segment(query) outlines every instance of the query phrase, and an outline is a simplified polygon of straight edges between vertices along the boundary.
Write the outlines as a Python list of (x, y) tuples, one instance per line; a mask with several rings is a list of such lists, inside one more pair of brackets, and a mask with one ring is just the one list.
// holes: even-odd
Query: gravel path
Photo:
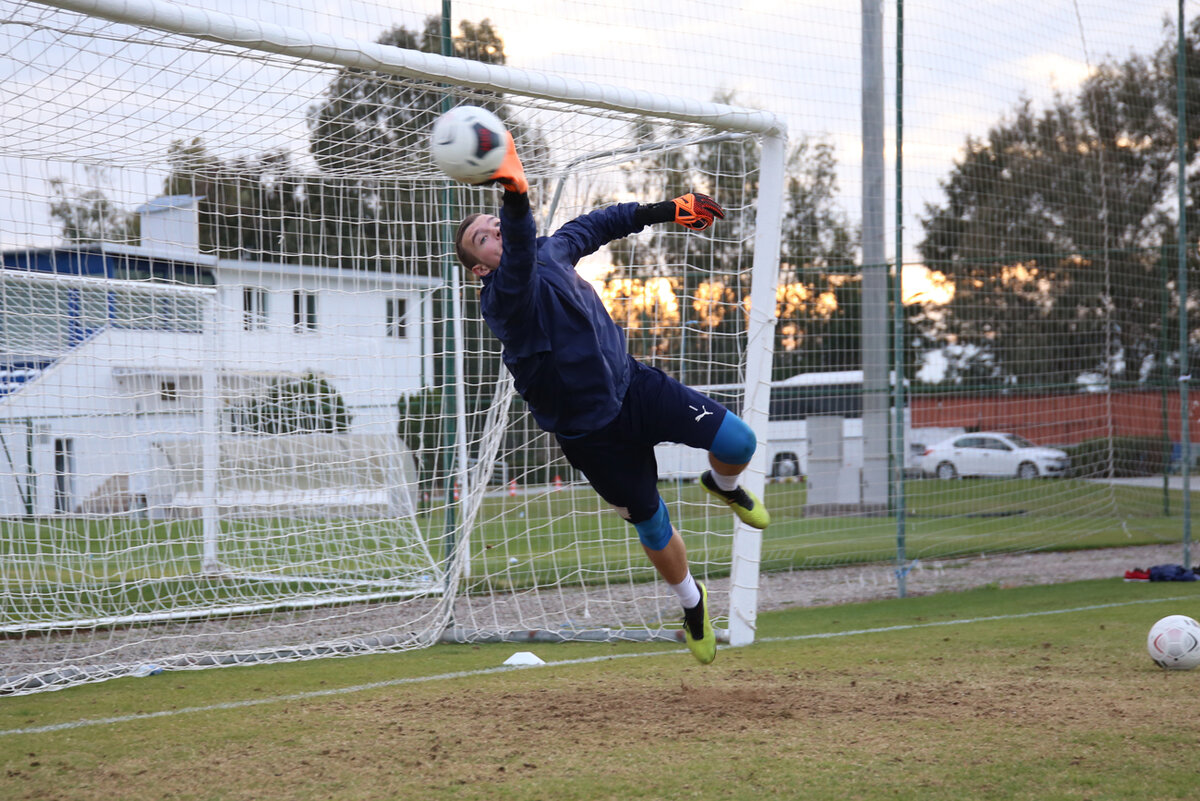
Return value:
[[(1013, 555), (990, 555), (964, 559), (918, 562), (906, 577), (906, 593), (911, 596), (963, 590), (990, 585), (1012, 587), (1092, 579), (1122, 577), (1127, 569), (1182, 562), (1182, 545), (1146, 546), (1062, 552), (1044, 552)], [(759, 611), (799, 606), (826, 605), (897, 597), (897, 589), (893, 566), (871, 565), (765, 574), (761, 579)]]
[[(1182, 561), (1182, 545), (1168, 545), (1058, 552), (1043, 552), (915, 562), (905, 580), (908, 597), (965, 590), (990, 585), (1010, 587), (1121, 577), (1127, 569)], [(668, 592), (648, 597), (644, 586), (612, 585), (603, 599), (565, 590), (547, 595), (457, 599), (454, 617), (467, 629), (557, 629), (563, 620), (622, 620), (674, 627), (679, 617), (678, 606)], [(759, 612), (799, 607), (829, 605), (894, 598), (899, 594), (893, 565), (873, 564), (767, 573), (760, 577), (758, 603)], [(715, 578), (707, 582), (714, 610), (728, 610), (729, 578)]]

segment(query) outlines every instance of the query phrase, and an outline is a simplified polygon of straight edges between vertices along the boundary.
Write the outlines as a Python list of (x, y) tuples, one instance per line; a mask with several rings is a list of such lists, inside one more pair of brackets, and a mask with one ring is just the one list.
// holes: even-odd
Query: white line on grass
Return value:
[(1195, 596), (1177, 596), (1158, 599), (1148, 599), (1092, 605), (1065, 609), (1040, 611), (930, 622), (917, 624), (905, 624), (875, 628), (779, 637), (756, 638), (755, 642), (779, 642), (814, 639), (821, 639), (873, 633), (881, 633), (913, 629), (949, 626), (1003, 620), (1010, 620), (1097, 610), (1111, 608), (1185, 600), (1195, 600)]
[[(85, 719), (49, 725), (5, 730), (0, 730), (0, 736), (45, 733), (94, 726), (99, 726), (197, 713), (247, 708), (267, 704), (343, 695), (372, 690), (414, 684), (490, 675), (527, 669), (523, 667), (501, 666), (426, 676), (393, 679), (346, 687), (312, 691), (272, 697), (103, 718)], [(1051, 610), (950, 620), (811, 634), (759, 638), (755, 642), (766, 643), (824, 639), (859, 635), (1037, 617), (1184, 600), (1196, 600), (1194, 595), (1146, 599)], [(541, 667), (581, 665), (616, 659), (650, 657), (681, 653), (679, 648), (666, 651), (615, 654), (549, 662)]]

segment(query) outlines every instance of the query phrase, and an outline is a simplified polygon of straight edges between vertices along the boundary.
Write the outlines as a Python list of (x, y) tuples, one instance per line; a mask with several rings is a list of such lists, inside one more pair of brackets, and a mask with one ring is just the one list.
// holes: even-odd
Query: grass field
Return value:
[[(0, 591), (8, 601), (0, 611), (0, 622), (53, 619), (68, 607), (81, 617), (161, 611), (186, 598), (195, 606), (289, 597), (320, 589), (303, 581), (211, 581), (201, 578), (203, 539), (198, 521), (156, 522), (115, 518), (99, 520), (0, 521)], [(910, 481), (907, 492), (906, 557), (930, 560), (984, 552), (1105, 547), (1181, 542), (1180, 493), (1072, 480), (1013, 480)], [(656, 577), (628, 526), (602, 505), (590, 489), (582, 488), (511, 498), (502, 493), (485, 498), (472, 539), (472, 576), (487, 577), (490, 590), (544, 585), (572, 576), (605, 581), (614, 574), (651, 582)], [(445, 526), (440, 513), (419, 517), (415, 534), (403, 521), (363, 520), (306, 521), (282, 520), (227, 521), (223, 526), (220, 559), (229, 566), (281, 576), (330, 577), (368, 582), (396, 580), (403, 591), (414, 587), (414, 577), (433, 576)], [(803, 484), (772, 484), (765, 493), (773, 520), (762, 542), (762, 569), (769, 570), (886, 561), (896, 555), (897, 525), (894, 517), (805, 518), (806, 493)], [(733, 517), (721, 509), (703, 520), (695, 517), (712, 506), (694, 482), (664, 483), (661, 489), (687, 539), (690, 558), (706, 576), (722, 576), (729, 570)], [(1200, 505), (1192, 515), (1200, 521)]]
[(480, 799), (852, 799), (1195, 799), (1200, 791), (1200, 716), (1195, 715), (1200, 672), (1167, 673), (1152, 665), (1143, 647), (1148, 626), (1167, 613), (1200, 614), (1200, 588), (1193, 584), (1132, 584), (1108, 580), (1018, 589), (987, 588), (970, 592), (765, 614), (759, 617), (759, 643), (721, 651), (712, 667), (700, 667), (683, 650), (658, 644), (535, 646), (548, 666), (502, 669), (513, 645), (443, 646), (406, 654), (155, 675), (0, 701), (0, 786), (6, 799)]

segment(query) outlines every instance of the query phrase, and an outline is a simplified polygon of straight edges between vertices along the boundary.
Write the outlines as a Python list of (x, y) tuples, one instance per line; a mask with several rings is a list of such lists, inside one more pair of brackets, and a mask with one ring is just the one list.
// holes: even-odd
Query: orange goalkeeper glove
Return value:
[(489, 180), (500, 184), (507, 191), (525, 195), (530, 188), (524, 172), (523, 166), (517, 154), (514, 140), (510, 132), (506, 132), (507, 146), (505, 157), (499, 168), (493, 173)]
[(688, 193), (673, 200), (675, 211), (674, 222), (696, 231), (706, 230), (717, 218), (723, 219), (725, 215), (723, 210), (719, 204), (709, 196), (699, 193)]

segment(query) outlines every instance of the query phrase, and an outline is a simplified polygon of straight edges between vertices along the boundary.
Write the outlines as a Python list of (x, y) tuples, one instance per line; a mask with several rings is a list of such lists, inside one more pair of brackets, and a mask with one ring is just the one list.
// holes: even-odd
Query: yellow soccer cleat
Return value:
[(708, 493), (726, 503), (744, 523), (756, 529), (764, 529), (770, 524), (770, 516), (764, 505), (754, 494), (740, 486), (732, 491), (724, 491), (717, 486), (712, 477), (711, 471), (706, 471), (700, 475), (700, 484)]
[(707, 590), (704, 584), (698, 581), (696, 583), (701, 595), (701, 601), (697, 606), (684, 610), (684, 638), (691, 652), (700, 663), (706, 665), (714, 662), (716, 649), (716, 635), (711, 623)]

